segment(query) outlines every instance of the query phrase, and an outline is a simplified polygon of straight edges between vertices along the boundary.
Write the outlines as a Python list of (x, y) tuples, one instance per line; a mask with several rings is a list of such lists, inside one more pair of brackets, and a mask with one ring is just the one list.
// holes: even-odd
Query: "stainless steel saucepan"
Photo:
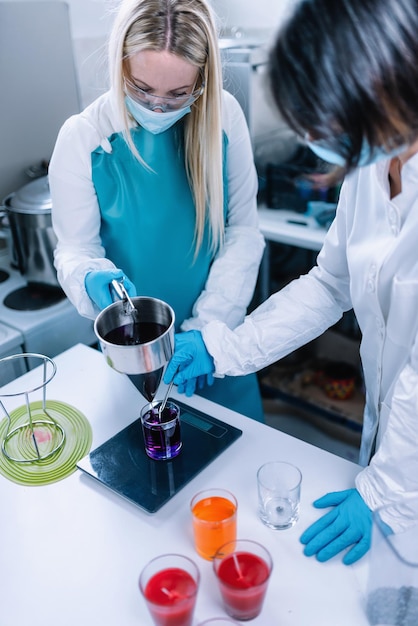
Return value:
[(174, 347), (174, 333), (175, 315), (173, 309), (164, 301), (151, 297), (139, 296), (129, 299), (135, 308), (135, 315), (124, 298), (111, 304), (99, 313), (94, 324), (94, 331), (98, 339), (104, 356), (108, 364), (117, 371), (128, 375), (139, 390), (149, 402), (153, 400), (161, 380), (164, 369), (173, 353)]

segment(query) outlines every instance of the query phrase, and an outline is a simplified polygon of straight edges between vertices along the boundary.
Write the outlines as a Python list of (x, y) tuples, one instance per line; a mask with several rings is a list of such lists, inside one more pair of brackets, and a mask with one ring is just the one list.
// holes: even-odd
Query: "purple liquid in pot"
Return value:
[(168, 328), (167, 326), (153, 322), (143, 322), (137, 323), (131, 322), (111, 330), (103, 337), (105, 341), (118, 345), (136, 345), (149, 342), (154, 340), (161, 336)]
[(182, 445), (180, 428), (179, 411), (178, 407), (172, 403), (168, 402), (162, 413), (160, 422), (158, 414), (158, 406), (149, 409), (142, 417), (142, 424), (146, 454), (152, 458), (158, 460), (170, 459), (176, 457), (179, 453)]

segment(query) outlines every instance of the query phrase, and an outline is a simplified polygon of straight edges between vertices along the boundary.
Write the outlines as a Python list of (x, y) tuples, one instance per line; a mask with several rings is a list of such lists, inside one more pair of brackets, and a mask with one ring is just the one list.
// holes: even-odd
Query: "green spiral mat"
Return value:
[[(54, 454), (48, 458), (27, 463), (23, 463), (12, 461), (5, 456), (0, 449), (0, 474), (18, 484), (30, 486), (44, 485), (59, 481), (72, 474), (76, 469), (76, 463), (89, 452), (92, 441), (92, 432), (90, 424), (84, 415), (72, 406), (59, 401), (47, 400), (45, 406), (47, 411), (52, 417), (63, 429), (65, 433), (65, 441), (62, 447)], [(30, 428), (21, 430), (9, 440), (6, 450), (10, 456), (17, 458), (31, 458), (34, 454), (34, 448), (30, 441)], [(35, 427), (38, 445), (41, 456), (47, 454), (51, 449), (51, 440), (53, 443), (52, 429), (46, 425), (39, 425)], [(10, 413), (11, 422), (10, 430), (28, 422), (28, 415), (26, 406), (21, 406)], [(42, 401), (30, 403), (32, 421), (48, 419), (42, 409)], [(8, 421), (6, 417), (0, 424), (0, 442), (4, 439), (8, 431)]]

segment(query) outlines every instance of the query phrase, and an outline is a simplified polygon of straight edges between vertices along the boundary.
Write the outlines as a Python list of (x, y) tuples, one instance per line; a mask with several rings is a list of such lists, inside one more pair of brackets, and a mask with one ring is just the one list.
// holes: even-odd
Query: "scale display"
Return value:
[(77, 463), (77, 467), (123, 497), (150, 513), (155, 513), (168, 501), (237, 439), (242, 435), (242, 431), (213, 417), (191, 408), (176, 400), (175, 403), (180, 407), (182, 446), (180, 454), (172, 460), (159, 461), (150, 459), (145, 452), (141, 421), (138, 419), (122, 430)]

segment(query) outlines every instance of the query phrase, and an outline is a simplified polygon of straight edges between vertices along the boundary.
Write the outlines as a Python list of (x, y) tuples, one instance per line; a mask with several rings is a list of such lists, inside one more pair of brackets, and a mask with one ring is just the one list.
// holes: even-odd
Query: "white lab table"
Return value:
[[(47, 486), (23, 487), (0, 476), (1, 504), (1, 625), (62, 626), (151, 626), (152, 622), (138, 588), (138, 574), (148, 560), (163, 553), (176, 552), (188, 555), (198, 563), (201, 575), (194, 625), (206, 618), (224, 615), (210, 563), (198, 557), (193, 548), (189, 502), (195, 493), (203, 488), (224, 487), (233, 492), (238, 500), (238, 537), (258, 540), (271, 551), (274, 567), (263, 611), (252, 623), (257, 626), (367, 626), (363, 606), (363, 595), (367, 570), (367, 557), (353, 566), (344, 566), (339, 556), (324, 564), (303, 555), (299, 537), (303, 530), (321, 514), (311, 506), (311, 501), (327, 492), (350, 487), (359, 468), (350, 462), (196, 396), (187, 400), (190, 405), (243, 430), (243, 435), (187, 485), (155, 514), (148, 514), (78, 470), (68, 478)], [(57, 374), (47, 387), (47, 398), (69, 403), (85, 414), (93, 429), (93, 449), (137, 418), (144, 400), (129, 380), (109, 367), (100, 352), (80, 344), (56, 357)], [(267, 460), (288, 460), (300, 467), (303, 477), (300, 520), (292, 529), (277, 531), (266, 528), (257, 517), (256, 470)], [(7, 399), (8, 410), (23, 403), (16, 398)], [(30, 381), (33, 371), (23, 375)]]
[(319, 251), (322, 247), (327, 230), (319, 225), (314, 217), (298, 213), (294, 211), (281, 209), (270, 209), (261, 204), (258, 209), (259, 227), (266, 240), (266, 246), (260, 269), (260, 297), (262, 302), (270, 296), (270, 243), (275, 242), (293, 246), (308, 250)]
[(320, 226), (314, 217), (304, 215), (291, 210), (275, 209), (270, 209), (260, 205), (258, 210), (259, 224), (261, 231), (267, 240), (299, 247), (306, 249), (320, 251), (326, 234), (326, 229)]

